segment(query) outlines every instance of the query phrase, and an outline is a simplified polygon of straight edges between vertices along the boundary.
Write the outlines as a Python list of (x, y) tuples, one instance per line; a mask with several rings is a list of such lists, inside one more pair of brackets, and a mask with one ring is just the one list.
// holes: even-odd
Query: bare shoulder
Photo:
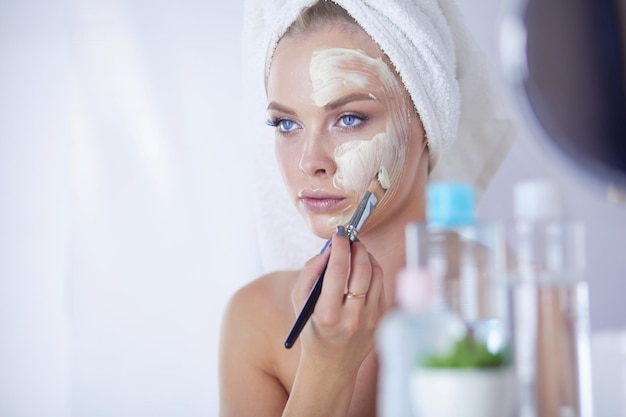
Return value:
[(244, 286), (234, 293), (228, 304), (225, 317), (226, 321), (231, 320), (249, 331), (260, 330), (265, 333), (266, 327), (274, 328), (280, 319), (293, 315), (293, 309), (291, 303), (291, 292), (299, 271), (277, 271), (265, 275)]
[(224, 313), (220, 342), (219, 372), (220, 376), (220, 416), (269, 415), (280, 415), (286, 402), (289, 383), (286, 383), (280, 364), (285, 361), (283, 342), (295, 315), (291, 303), (291, 292), (297, 277), (298, 271), (285, 271), (271, 273), (261, 277), (239, 289), (231, 298)]

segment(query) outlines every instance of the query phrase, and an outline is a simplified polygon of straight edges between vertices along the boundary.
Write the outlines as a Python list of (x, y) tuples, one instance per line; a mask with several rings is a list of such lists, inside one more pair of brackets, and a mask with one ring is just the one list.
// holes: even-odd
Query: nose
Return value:
[(334, 148), (332, 144), (332, 140), (327, 136), (323, 134), (310, 134), (305, 137), (302, 153), (299, 163), (299, 167), (301, 171), (310, 176), (334, 175), (336, 171), (336, 164), (334, 158)]

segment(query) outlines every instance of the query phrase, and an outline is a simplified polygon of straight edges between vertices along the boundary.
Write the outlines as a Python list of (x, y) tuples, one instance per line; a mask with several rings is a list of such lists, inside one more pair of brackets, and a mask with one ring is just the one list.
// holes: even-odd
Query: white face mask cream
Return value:
[[(373, 99), (384, 102), (388, 110), (388, 117), (385, 131), (378, 133), (369, 140), (355, 140), (347, 142), (337, 147), (334, 154), (337, 172), (334, 178), (334, 186), (354, 195), (362, 195), (367, 189), (378, 170), (384, 166), (387, 170), (392, 184), (397, 181), (403, 168), (409, 134), (408, 122), (406, 116), (408, 111), (403, 92), (403, 87), (389, 67), (379, 58), (373, 58), (357, 49), (332, 48), (317, 51), (312, 54), (310, 65), (310, 74), (313, 87), (313, 99), (317, 106), (322, 107), (338, 97), (348, 94), (352, 91), (365, 92)], [(337, 219), (337, 224), (345, 222), (343, 218)]]

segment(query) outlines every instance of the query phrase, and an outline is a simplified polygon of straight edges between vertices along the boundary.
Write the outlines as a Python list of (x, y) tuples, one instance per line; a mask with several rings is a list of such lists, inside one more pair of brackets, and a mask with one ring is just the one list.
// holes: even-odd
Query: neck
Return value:
[(422, 152), (419, 158), (409, 160), (402, 178), (397, 181), (402, 185), (392, 186), (372, 215), (372, 219), (366, 224), (359, 238), (378, 262), (383, 270), (384, 276), (385, 295), (388, 308), (395, 304), (396, 294), (396, 278), (401, 269), (406, 266), (405, 243), (405, 227), (411, 222), (423, 222), (426, 217), (425, 197), (428, 178), (428, 152)]
[(379, 263), (384, 273), (384, 281), (386, 305), (391, 306), (395, 303), (396, 277), (398, 273), (405, 265), (405, 245), (404, 228), (396, 229), (392, 232), (382, 233), (378, 236), (369, 233), (366, 238), (361, 239), (368, 249), (373, 255)]
[[(405, 229), (407, 224), (411, 222), (420, 222), (425, 220), (425, 210), (424, 203), (421, 199), (416, 199), (409, 204), (403, 207), (398, 213), (393, 213), (390, 217), (389, 213), (385, 213), (386, 221), (378, 223), (372, 228), (364, 231), (359, 237), (368, 250), (373, 255), (380, 265), (384, 273), (384, 281), (386, 302), (388, 307), (393, 306), (395, 302), (396, 282), (396, 278), (400, 270), (405, 267), (406, 262), (405, 249)], [(418, 193), (414, 195), (422, 195), (424, 191), (422, 189), (422, 194)]]

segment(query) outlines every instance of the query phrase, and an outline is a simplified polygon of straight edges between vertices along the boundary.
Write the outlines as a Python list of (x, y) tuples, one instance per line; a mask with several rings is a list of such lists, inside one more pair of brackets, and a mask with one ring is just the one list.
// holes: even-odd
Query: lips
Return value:
[(304, 190), (297, 194), (301, 205), (308, 211), (321, 214), (334, 212), (342, 207), (346, 198), (340, 195), (330, 193), (323, 190)]

